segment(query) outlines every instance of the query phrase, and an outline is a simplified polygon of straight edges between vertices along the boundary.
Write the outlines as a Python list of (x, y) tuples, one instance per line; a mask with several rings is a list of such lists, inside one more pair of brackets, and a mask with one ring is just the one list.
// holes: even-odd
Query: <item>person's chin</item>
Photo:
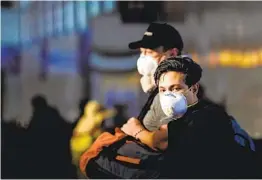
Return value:
[(153, 85), (149, 85), (145, 86), (142, 86), (142, 88), (145, 93), (149, 93), (153, 91), (151, 90), (153, 90), (155, 86)]

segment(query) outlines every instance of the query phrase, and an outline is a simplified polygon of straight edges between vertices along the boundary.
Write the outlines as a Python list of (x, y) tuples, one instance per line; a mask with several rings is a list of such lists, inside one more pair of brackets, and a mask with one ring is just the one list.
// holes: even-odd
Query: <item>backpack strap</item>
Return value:
[[(240, 132), (245, 132), (239, 125), (233, 116), (229, 115), (227, 112), (223, 111), (227, 117), (231, 126), (233, 131), (232, 136), (233, 134), (233, 139), (232, 139), (236, 144), (241, 146), (245, 149), (249, 151), (252, 151), (252, 146), (249, 138), (242, 133)], [(238, 137), (242, 138), (245, 142), (243, 146), (241, 143), (240, 143), (234, 138)], [(237, 127), (234, 127), (234, 123), (236, 123)], [(216, 106), (218, 105), (213, 105), (214, 108), (218, 107)], [(239, 129), (239, 131), (235, 131), (237, 130), (235, 128)]]
[[(229, 119), (230, 119), (230, 123), (234, 132), (234, 139), (238, 144), (242, 146), (246, 149), (248, 150), (255, 151), (254, 145), (252, 140), (249, 136), (247, 132), (246, 134), (246, 131), (242, 129), (233, 116), (228, 115)], [(236, 138), (239, 137), (245, 141), (244, 145), (237, 141), (235, 138)]]

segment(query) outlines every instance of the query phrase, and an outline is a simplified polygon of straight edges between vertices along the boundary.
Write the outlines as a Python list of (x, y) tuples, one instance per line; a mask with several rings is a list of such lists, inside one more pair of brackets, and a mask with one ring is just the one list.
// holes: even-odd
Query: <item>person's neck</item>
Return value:
[(188, 106), (188, 107), (192, 107), (196, 105), (197, 103), (198, 105), (199, 100), (197, 98), (194, 102), (189, 105)]

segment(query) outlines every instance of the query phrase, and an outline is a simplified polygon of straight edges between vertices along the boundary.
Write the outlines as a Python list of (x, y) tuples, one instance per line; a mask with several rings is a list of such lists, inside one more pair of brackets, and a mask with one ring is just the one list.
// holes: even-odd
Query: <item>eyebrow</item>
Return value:
[[(169, 86), (169, 88), (172, 87), (170, 88), (175, 87), (181, 87), (181, 85), (179, 84), (173, 84)], [(159, 86), (159, 88), (166, 88), (163, 86)]]

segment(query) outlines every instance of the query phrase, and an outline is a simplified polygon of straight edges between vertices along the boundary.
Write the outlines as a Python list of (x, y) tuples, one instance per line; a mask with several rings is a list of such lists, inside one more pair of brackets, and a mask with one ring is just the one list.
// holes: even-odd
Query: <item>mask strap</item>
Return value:
[(191, 107), (197, 104), (198, 102), (197, 100), (196, 102), (192, 104), (187, 106), (187, 107)]

